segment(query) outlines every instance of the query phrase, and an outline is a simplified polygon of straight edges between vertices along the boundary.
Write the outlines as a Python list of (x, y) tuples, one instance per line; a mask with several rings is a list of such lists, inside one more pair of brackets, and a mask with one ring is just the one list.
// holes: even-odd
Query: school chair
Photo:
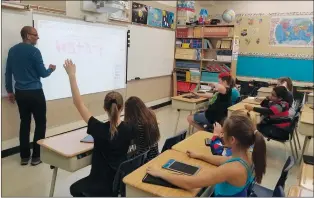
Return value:
[(126, 193), (125, 190), (125, 185), (122, 180), (123, 180), (123, 178), (138, 168), (145, 164), (149, 150), (131, 159), (125, 161), (120, 164), (116, 173), (115, 176), (113, 183), (113, 193), (118, 196), (119, 195), (121, 195), (121, 197), (125, 197)]
[[(271, 136), (266, 136), (264, 137), (268, 140), (267, 141), (273, 140), (283, 144), (285, 147), (286, 149), (286, 144), (284, 143), (288, 142), (290, 143), (290, 147), (292, 155), (295, 158), (293, 159), (298, 159), (298, 153), (297, 148), (296, 141), (294, 137), (295, 130), (298, 122), (299, 121), (300, 113), (298, 113), (294, 115), (292, 119), (288, 117), (282, 118), (271, 119), (266, 123), (273, 124), (278, 124), (289, 121), (290, 119), (290, 126), (286, 128), (277, 128), (277, 130), (281, 130), (283, 134), (284, 133), (288, 134), (286, 138), (279, 138)], [(295, 156), (293, 146), (292, 144), (292, 140), (293, 140), (295, 148), (296, 155)]]
[[(257, 184), (254, 185), (253, 188), (252, 192), (251, 197), (275, 197), (282, 193), (283, 190), (284, 192), (285, 183), (287, 179), (288, 173), (291, 169), (294, 166), (295, 162), (292, 156), (289, 156), (285, 163), (280, 176), (278, 180), (274, 190), (269, 189), (264, 187)], [(281, 187), (282, 189), (279, 188)]]
[(178, 135), (176, 135), (173, 137), (166, 139), (165, 144), (163, 146), (161, 153), (162, 153), (167, 150), (173, 148), (171, 147), (185, 139), (186, 138), (187, 130), (185, 130), (181, 131)]
[[(300, 113), (303, 106), (302, 102), (299, 100), (295, 100), (293, 104), (293, 105), (295, 108), (295, 115), (298, 113)], [(298, 126), (299, 122), (296, 124), (295, 131), (294, 135), (296, 136), (296, 137), (299, 149), (301, 149), (301, 146), (299, 138)]]

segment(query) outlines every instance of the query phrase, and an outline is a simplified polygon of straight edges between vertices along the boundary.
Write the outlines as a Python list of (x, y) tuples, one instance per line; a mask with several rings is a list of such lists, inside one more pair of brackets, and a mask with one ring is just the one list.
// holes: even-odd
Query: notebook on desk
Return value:
[(172, 184), (167, 181), (160, 178), (155, 177), (148, 174), (146, 174), (143, 179), (142, 182), (145, 183), (156, 185), (163, 186), (165, 187), (178, 189), (180, 188)]

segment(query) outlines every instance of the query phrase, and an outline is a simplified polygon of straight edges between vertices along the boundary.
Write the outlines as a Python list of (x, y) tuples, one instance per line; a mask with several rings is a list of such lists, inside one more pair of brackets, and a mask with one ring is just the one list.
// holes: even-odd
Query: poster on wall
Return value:
[(277, 16), (271, 18), (270, 26), (270, 30), (269, 45), (273, 46), (298, 47), (313, 47), (313, 16), (303, 16)]
[(174, 28), (174, 14), (173, 12), (169, 12), (164, 10), (162, 12), (162, 27), (169, 28), (175, 29)]
[(156, 8), (150, 7), (149, 6), (148, 10), (147, 25), (155, 27), (162, 27), (162, 10)]
[(132, 22), (142, 24), (147, 24), (148, 8), (146, 5), (133, 2), (132, 5)]
[(194, 1), (178, 0), (177, 9), (179, 11), (188, 11), (195, 12), (195, 1)]
[(131, 3), (128, 1), (118, 1), (122, 4), (123, 4), (125, 9), (124, 10), (118, 11), (109, 15), (109, 19), (114, 20), (120, 21), (124, 21), (128, 22), (130, 21), (129, 16), (129, 12)]

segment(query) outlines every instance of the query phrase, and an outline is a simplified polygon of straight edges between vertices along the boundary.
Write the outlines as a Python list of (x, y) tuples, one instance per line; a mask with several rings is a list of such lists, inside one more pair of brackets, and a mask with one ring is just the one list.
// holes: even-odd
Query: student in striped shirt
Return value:
[(160, 138), (160, 134), (156, 117), (153, 111), (147, 108), (143, 101), (139, 98), (135, 96), (131, 96), (125, 103), (125, 116), (124, 120), (129, 124), (132, 125), (137, 135), (135, 140), (136, 148), (136, 154), (140, 154), (149, 150), (147, 158), (147, 162), (154, 158), (159, 154), (158, 146), (158, 142)]

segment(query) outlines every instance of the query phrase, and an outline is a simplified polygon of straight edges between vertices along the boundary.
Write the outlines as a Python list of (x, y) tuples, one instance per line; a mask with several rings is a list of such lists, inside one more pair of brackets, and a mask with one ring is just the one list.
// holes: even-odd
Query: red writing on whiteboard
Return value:
[(102, 55), (103, 47), (99, 45), (90, 44), (86, 42), (68, 41), (61, 41), (57, 40), (56, 42), (56, 46), (55, 46), (58, 52), (61, 53), (71, 54), (84, 55), (90, 54), (91, 55), (96, 55), (100, 56)]

